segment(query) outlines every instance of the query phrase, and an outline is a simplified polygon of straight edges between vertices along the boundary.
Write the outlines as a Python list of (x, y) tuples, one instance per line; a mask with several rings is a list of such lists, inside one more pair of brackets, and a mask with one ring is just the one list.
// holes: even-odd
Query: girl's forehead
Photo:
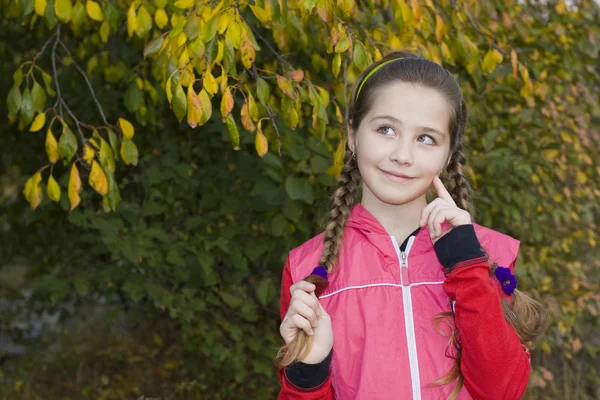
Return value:
[(415, 123), (420, 125), (426, 122), (434, 128), (446, 132), (448, 131), (449, 123), (452, 112), (452, 107), (448, 100), (438, 90), (421, 85), (399, 81), (384, 86), (377, 89), (372, 98), (372, 102), (369, 111), (365, 116), (368, 122), (373, 119), (382, 116), (390, 116), (400, 121), (411, 124)]

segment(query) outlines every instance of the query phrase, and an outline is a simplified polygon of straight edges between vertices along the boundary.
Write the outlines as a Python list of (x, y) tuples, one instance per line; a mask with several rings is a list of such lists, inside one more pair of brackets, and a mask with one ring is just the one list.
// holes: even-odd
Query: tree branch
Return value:
[(69, 50), (62, 41), (58, 37), (58, 41), (63, 49), (71, 59), (74, 67), (78, 70), (83, 77), (86, 82), (91, 94), (93, 99), (96, 104), (103, 121), (107, 126), (110, 126), (106, 118), (102, 108), (97, 98), (94, 90), (86, 74), (80, 67), (76, 62), (74, 58)]

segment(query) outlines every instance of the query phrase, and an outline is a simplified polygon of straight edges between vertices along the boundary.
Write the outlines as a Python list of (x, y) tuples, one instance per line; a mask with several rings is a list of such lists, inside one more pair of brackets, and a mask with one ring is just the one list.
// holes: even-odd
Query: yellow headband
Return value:
[(396, 59), (391, 59), (384, 62), (383, 62), (375, 67), (365, 76), (360, 85), (357, 91), (355, 101), (358, 99), (360, 93), (363, 86), (368, 79), (378, 70), (385, 65), (391, 62), (402, 59), (404, 58), (394, 58)]

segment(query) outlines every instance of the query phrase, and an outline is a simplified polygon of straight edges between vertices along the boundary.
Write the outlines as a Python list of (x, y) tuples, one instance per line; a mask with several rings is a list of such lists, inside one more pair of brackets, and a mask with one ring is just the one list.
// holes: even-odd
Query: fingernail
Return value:
[(314, 334), (314, 332), (312, 329), (309, 334), (311, 336), (315, 335)]

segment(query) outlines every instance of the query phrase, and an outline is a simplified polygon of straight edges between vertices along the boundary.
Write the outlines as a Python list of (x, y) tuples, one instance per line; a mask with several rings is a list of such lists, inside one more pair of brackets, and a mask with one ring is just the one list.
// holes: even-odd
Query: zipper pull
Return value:
[(406, 286), (410, 285), (410, 280), (408, 274), (407, 254), (405, 252), (401, 252), (401, 266), (400, 271), (401, 269), (401, 274), (402, 284)]

